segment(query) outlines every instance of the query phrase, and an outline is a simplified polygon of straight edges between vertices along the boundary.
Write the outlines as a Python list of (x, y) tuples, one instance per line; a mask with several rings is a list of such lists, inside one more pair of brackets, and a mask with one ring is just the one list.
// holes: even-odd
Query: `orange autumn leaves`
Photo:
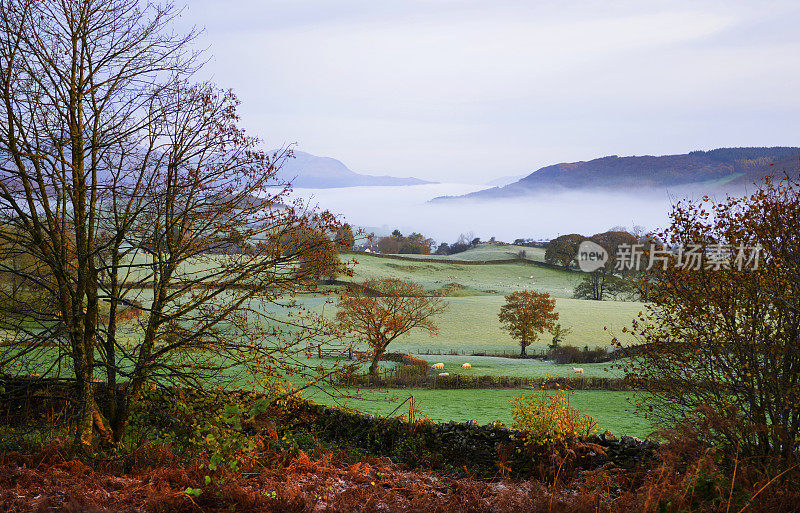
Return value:
[(396, 279), (370, 279), (359, 285), (353, 285), (346, 289), (339, 298), (337, 319), (345, 332), (350, 332), (361, 341), (369, 345), (374, 355), (369, 373), (377, 377), (378, 362), (389, 344), (398, 337), (414, 329), (425, 331), (433, 335), (438, 331), (432, 317), (444, 311), (446, 305), (439, 297), (426, 295), (423, 287), (412, 282)]
[(501, 306), (499, 316), (500, 321), (511, 336), (519, 342), (521, 349), (521, 355), (526, 355), (526, 348), (538, 339), (539, 335), (545, 331), (553, 328), (558, 317), (558, 313), (554, 312), (555, 300), (551, 298), (549, 294), (535, 291), (518, 291), (505, 296), (506, 304)]

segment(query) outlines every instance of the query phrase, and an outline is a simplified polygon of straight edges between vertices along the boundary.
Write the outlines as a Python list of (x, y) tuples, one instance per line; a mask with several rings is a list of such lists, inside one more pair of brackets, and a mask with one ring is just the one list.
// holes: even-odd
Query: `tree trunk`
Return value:
[(119, 257), (119, 242), (112, 247), (112, 263), (110, 276), (111, 286), (111, 291), (109, 305), (109, 316), (105, 341), (104, 340), (108, 399), (106, 415), (110, 423), (115, 445), (119, 440), (117, 435), (118, 413), (117, 367), (115, 344), (117, 324), (116, 318), (118, 310), (119, 298), (119, 283), (118, 279)]
[(527, 356), (526, 350), (526, 346), (523, 342), (521, 345), (521, 351), (520, 356), (524, 357)]
[(75, 435), (73, 443), (73, 451), (80, 453), (87, 453), (91, 449), (93, 430), (93, 394), (91, 378), (91, 371), (87, 369), (85, 362), (82, 362), (81, 369), (76, 369), (77, 383), (76, 381), (78, 409), (79, 415), (77, 421)]
[(376, 350), (371, 363), (369, 370), (370, 378), (372, 383), (377, 383), (379, 378), (378, 373), (378, 367), (380, 359), (384, 351), (382, 350)]
[[(118, 402), (115, 406), (114, 416), (110, 420), (110, 425), (112, 441), (114, 445), (118, 445), (124, 437), (128, 425), (131, 399), (123, 393), (121, 395), (118, 390), (117, 400)], [(130, 394), (130, 390), (126, 389), (127, 390)]]

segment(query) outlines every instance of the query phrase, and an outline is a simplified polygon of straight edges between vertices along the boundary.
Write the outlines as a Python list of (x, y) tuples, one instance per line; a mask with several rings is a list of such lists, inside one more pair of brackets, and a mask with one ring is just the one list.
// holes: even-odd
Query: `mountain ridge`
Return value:
[(506, 186), (490, 188), (460, 196), (447, 196), (436, 198), (432, 201), (463, 199), (493, 199), (522, 197), (538, 193), (587, 190), (604, 191), (674, 189), (691, 189), (707, 186), (710, 192), (732, 191), (744, 188), (770, 174), (780, 175), (784, 172), (796, 177), (800, 171), (800, 147), (736, 147), (701, 151), (693, 151), (685, 154), (654, 156), (649, 155), (620, 157), (613, 155), (585, 161), (561, 163), (543, 167)]
[(354, 172), (339, 160), (329, 157), (322, 157), (296, 150), (292, 150), (293, 157), (285, 160), (278, 171), (277, 178), (282, 181), (289, 182), (296, 188), (313, 188), (317, 189), (364, 186), (389, 186), (418, 185), (435, 183), (412, 177), (405, 178), (401, 177), (367, 175)]

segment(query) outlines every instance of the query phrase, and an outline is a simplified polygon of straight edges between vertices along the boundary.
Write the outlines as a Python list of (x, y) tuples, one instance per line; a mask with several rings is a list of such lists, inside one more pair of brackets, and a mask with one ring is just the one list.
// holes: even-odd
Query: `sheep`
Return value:
[(444, 367), (444, 363), (435, 363), (432, 367), (432, 369), (443, 369)]
[(450, 374), (446, 372), (443, 372), (438, 374), (439, 377), (446, 377), (450, 375)]
[(581, 368), (572, 367), (573, 372), (579, 374), (584, 374), (584, 370), (585, 369)]
[(461, 367), (466, 369), (467, 368), (471, 368), (471, 364), (469, 363), (465, 363), (461, 365)]

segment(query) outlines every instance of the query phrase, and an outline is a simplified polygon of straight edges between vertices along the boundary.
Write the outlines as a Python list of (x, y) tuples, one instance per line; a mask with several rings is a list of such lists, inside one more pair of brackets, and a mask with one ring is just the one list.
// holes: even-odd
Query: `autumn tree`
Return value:
[[(259, 150), (258, 141), (239, 128), (234, 94), (189, 81), (198, 64), (189, 46), (194, 35), (176, 34), (171, 25), (178, 14), (171, 6), (133, 0), (0, 0), (0, 213), (3, 271), (46, 290), (52, 309), (32, 309), (5, 329), (12, 338), (25, 341), (25, 346), (3, 346), (0, 366), (25, 358), (44, 376), (57, 376), (73, 381), (74, 447), (88, 451), (96, 432), (116, 443), (123, 438), (132, 404), (145, 384), (201, 386), (248, 371), (266, 376), (299, 370), (290, 357), (310, 337), (325, 334), (322, 325), (280, 331), (278, 316), (267, 314), (264, 305), (293, 306), (291, 296), (322, 268), (337, 265), (322, 257), (316, 265), (300, 265), (320, 254), (321, 237), (308, 237), (288, 248), (285, 233), (334, 233), (339, 227), (333, 216), (286, 203), (287, 186), (274, 178), (288, 150), (269, 155)], [(95, 396), (97, 380), (105, 380), (110, 399), (98, 405)], [(134, 323), (119, 323), (121, 310), (137, 309), (141, 317)], [(13, 260), (20, 247), (36, 264), (20, 266)]]
[(588, 238), (579, 234), (569, 234), (560, 236), (548, 242), (545, 248), (545, 254), (544, 258), (547, 263), (560, 265), (566, 268), (573, 263), (577, 254), (580, 243)]
[(632, 329), (642, 344), (629, 365), (629, 377), (636, 385), (648, 391), (641, 408), (661, 427), (678, 424), (706, 426), (703, 436), (750, 456), (776, 456), (790, 460), (797, 458), (800, 441), (800, 235), (800, 188), (795, 181), (776, 183), (767, 179), (761, 189), (749, 197), (739, 197), (716, 203), (680, 203), (673, 207), (670, 226), (658, 236), (669, 246), (667, 267), (644, 277), (651, 302)]
[(432, 317), (443, 312), (446, 305), (439, 297), (427, 295), (422, 286), (409, 281), (394, 279), (373, 279), (354, 285), (343, 291), (338, 301), (337, 319), (344, 331), (354, 334), (358, 341), (365, 343), (372, 349), (372, 359), (369, 371), (374, 381), (378, 379), (378, 364), (388, 345), (402, 335), (416, 329), (427, 332), (432, 335), (438, 332)]
[(430, 254), (434, 241), (417, 232), (415, 232), (401, 239), (400, 247), (398, 252), (402, 254)]
[(626, 277), (636, 269), (618, 269), (618, 250), (622, 247), (630, 248), (638, 242), (636, 237), (624, 231), (611, 230), (606, 232), (596, 234), (585, 240), (591, 240), (605, 249), (609, 257), (604, 265), (595, 271), (585, 273), (584, 277), (574, 290), (573, 297), (581, 299), (586, 299), (602, 301), (608, 297), (616, 298), (623, 295), (630, 295), (634, 290), (633, 283)]
[(407, 236), (403, 236), (399, 230), (395, 229), (390, 237), (381, 237), (378, 242), (378, 246), (381, 253), (390, 254), (430, 254), (434, 241), (417, 232), (412, 233)]
[(341, 227), (336, 233), (335, 239), (340, 250), (346, 251), (350, 251), (354, 248), (356, 241), (354, 232), (351, 226), (347, 222), (341, 226)]
[(511, 336), (519, 342), (521, 349), (520, 356), (526, 356), (526, 348), (536, 341), (542, 332), (554, 329), (558, 314), (555, 310), (555, 300), (551, 298), (549, 294), (535, 291), (518, 291), (505, 296), (506, 303), (500, 308), (499, 319)]
[(399, 252), (400, 248), (401, 240), (396, 237), (382, 237), (378, 239), (378, 252), (385, 254), (395, 254)]

